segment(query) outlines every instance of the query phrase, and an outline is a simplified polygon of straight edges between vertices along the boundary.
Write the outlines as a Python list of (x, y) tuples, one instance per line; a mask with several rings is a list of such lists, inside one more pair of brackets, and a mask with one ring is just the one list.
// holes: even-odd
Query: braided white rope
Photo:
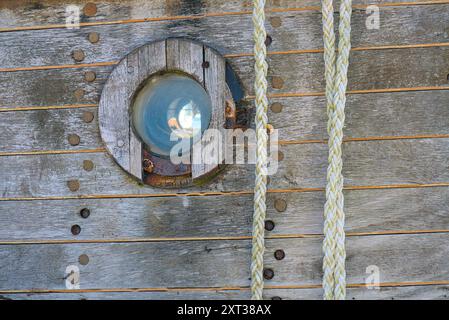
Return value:
[(346, 99), (347, 76), (350, 48), (350, 40), (352, 4), (351, 0), (341, 0), (340, 10), (338, 56), (336, 61), (333, 13), (333, 0), (322, 0), (323, 37), (324, 47), (325, 73), (329, 139), (328, 144), (329, 150), (328, 161), (325, 211), (323, 250), (324, 254), (323, 263), (323, 279), (324, 299), (345, 299), (346, 291), (346, 282), (345, 261), (346, 257), (344, 223), (345, 219), (344, 208), (341, 144), (342, 145), (345, 116), (344, 112)]
[(256, 173), (254, 195), (254, 207), (253, 222), (252, 245), (251, 278), (251, 291), (253, 300), (261, 300), (264, 285), (263, 276), (264, 233), (264, 227), (266, 212), (266, 204), (267, 164), (267, 111), (268, 107), (267, 92), (267, 79), (266, 44), (265, 46), (266, 33), (264, 24), (265, 20), (265, 15), (264, 10), (265, 4), (265, 0), (254, 0), (253, 20), (254, 28), (254, 38), (255, 44), (254, 48), (255, 62), (255, 96), (256, 114), (255, 118), (257, 142), (256, 159)]

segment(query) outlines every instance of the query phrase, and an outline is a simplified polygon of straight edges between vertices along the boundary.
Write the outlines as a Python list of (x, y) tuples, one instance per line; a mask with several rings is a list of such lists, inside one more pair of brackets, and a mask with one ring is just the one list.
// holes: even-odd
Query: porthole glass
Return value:
[(180, 140), (171, 141), (170, 137), (172, 133), (178, 138), (185, 138), (190, 139), (193, 144), (201, 137), (201, 133), (208, 128), (210, 122), (212, 109), (211, 101), (209, 96), (201, 84), (190, 77), (179, 73), (168, 73), (162, 75), (154, 76), (146, 83), (136, 96), (133, 104), (132, 113), (132, 121), (134, 129), (140, 137), (149, 147), (151, 153), (165, 158), (169, 157), (171, 148)]

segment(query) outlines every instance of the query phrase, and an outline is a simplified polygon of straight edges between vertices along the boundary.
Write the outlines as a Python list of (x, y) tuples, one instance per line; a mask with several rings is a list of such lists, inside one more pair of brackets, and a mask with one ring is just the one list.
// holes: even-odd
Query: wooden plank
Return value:
[[(347, 99), (345, 128), (344, 133), (346, 139), (373, 137), (390, 137), (436, 136), (449, 134), (449, 109), (445, 106), (449, 100), (449, 90), (441, 91), (384, 93), (357, 95), (349, 95)], [(0, 137), (1, 152), (21, 152), (45, 150), (64, 150), (95, 149), (103, 146), (96, 123), (97, 117), (96, 108), (82, 108), (79, 109), (43, 110), (20, 112), (5, 112), (1, 114), (0, 131), (4, 132)], [(270, 99), (272, 103), (278, 102), (283, 106), (281, 113), (276, 113), (269, 110), (269, 120), (272, 125), (279, 130), (279, 140), (315, 141), (327, 139), (326, 127), (327, 121), (324, 97), (291, 97)], [(76, 133), (81, 137), (80, 145), (72, 147), (67, 140), (67, 134)], [(84, 111), (94, 112), (94, 121), (90, 123), (83, 123), (82, 118)], [(252, 115), (250, 127), (255, 128)]]
[[(251, 233), (251, 218), (253, 207), (253, 198), (251, 194), (234, 196), (178, 197), (135, 199), (86, 199), (51, 201), (42, 200), (28, 201), (0, 201), (0, 211), (6, 213), (0, 216), (0, 241), (62, 241), (83, 240), (128, 241), (135, 239), (229, 237), (249, 237)], [(419, 232), (449, 230), (449, 218), (446, 213), (449, 196), (449, 187), (429, 188), (379, 190), (345, 190), (346, 231), (350, 236), (356, 233)], [(267, 219), (274, 221), (275, 227), (267, 236), (276, 236), (289, 234), (304, 235), (316, 235), (322, 233), (323, 224), (324, 192), (313, 192), (309, 193), (267, 193)], [(71, 234), (70, 229), (75, 223), (81, 227), (81, 233), (75, 237)], [(284, 200), (286, 205), (285, 211), (279, 213), (274, 204)], [(80, 211), (84, 208), (90, 209), (90, 216), (86, 219), (81, 218)]]
[[(72, 69), (69, 70), (65, 69), (41, 71), (6, 73), (0, 73), (1, 82), (0, 89), (1, 96), (0, 101), (0, 105), (7, 108), (11, 107), (48, 106), (75, 105), (80, 104), (98, 104), (100, 99), (101, 91), (107, 78), (111, 73), (113, 66), (100, 68)], [(87, 84), (84, 79), (84, 73), (87, 71), (93, 71), (96, 75), (95, 81)]]
[[(203, 69), (204, 75), (204, 86), (210, 97), (212, 106), (211, 117), (208, 129), (216, 130), (220, 130), (224, 129), (225, 119), (225, 107), (226, 82), (225, 75), (225, 59), (216, 52), (206, 46), (204, 49), (204, 61), (208, 63), (208, 67)], [(206, 135), (205, 134), (199, 142), (200, 146), (198, 155), (194, 150), (198, 150), (196, 145), (193, 146), (192, 177), (194, 180), (210, 172), (216, 168), (221, 164), (220, 153), (218, 149), (211, 156), (207, 151), (211, 143), (216, 146), (220, 147), (213, 135)]]
[[(136, 89), (153, 74), (166, 69), (166, 47), (165, 42), (157, 42), (138, 48), (126, 57), (129, 70), (127, 80), (127, 94), (129, 103), (128, 105), (129, 109), (124, 112), (128, 115), (130, 114), (129, 110), (132, 110), (130, 105), (137, 92)], [(142, 179), (142, 143), (140, 139), (133, 130), (131, 116), (128, 124), (130, 128), (129, 132), (130, 146), (130, 163), (129, 172), (140, 180)]]
[(116, 66), (109, 77), (102, 91), (99, 107), (99, 123), (102, 139), (108, 151), (113, 157), (116, 162), (126, 171), (140, 179), (142, 175), (141, 169), (142, 157), (141, 143), (134, 133), (131, 128), (131, 122), (130, 111), (132, 100), (136, 93), (137, 88), (151, 75), (166, 69), (166, 50), (165, 41), (152, 43), (137, 49), (131, 53)]
[[(220, 287), (249, 287), (250, 240), (242, 241), (190, 241), (112, 244), (10, 245), (2, 246), (0, 253), (0, 290), (65, 289), (65, 271), (68, 265), (78, 265), (80, 270), (80, 289), (121, 288)], [(379, 267), (381, 283), (402, 282), (448, 281), (449, 273), (446, 267), (447, 245), (449, 234), (430, 234), (426, 235), (392, 235), (353, 237), (347, 239), (347, 271), (348, 283), (364, 283), (367, 276), (366, 267), (373, 265)], [(266, 282), (267, 286), (289, 285), (294, 286), (315, 285), (319, 286), (321, 282), (322, 238), (310, 238), (308, 239), (268, 239), (266, 243), (265, 266), (274, 270), (274, 278)], [(275, 260), (273, 252), (281, 247), (287, 255), (282, 261)], [(89, 256), (88, 265), (79, 265), (78, 258), (82, 253)]]
[[(0, 136), (0, 151), (5, 152), (43, 150), (67, 150), (92, 149), (101, 147), (101, 140), (97, 121), (97, 108), (80, 108), (78, 109), (48, 110), (13, 112), (5, 112), (1, 114), (0, 129), (2, 133)], [(76, 146), (72, 146), (68, 141), (68, 134), (76, 134), (80, 136), (80, 143)], [(94, 116), (93, 121), (89, 123), (83, 122), (83, 116), (85, 112), (92, 112)]]
[[(425, 139), (421, 140), (374, 141), (346, 143), (343, 147), (343, 172), (345, 185), (381, 185), (411, 183), (425, 183), (425, 181), (442, 182), (448, 179), (445, 175), (445, 169), (449, 165), (448, 158), (445, 154), (445, 145), (449, 142), (444, 139)], [(300, 187), (324, 186), (328, 151), (326, 144), (309, 144), (295, 147), (284, 146), (280, 148), (284, 155), (284, 160), (280, 161), (278, 173), (271, 177), (272, 186), (283, 188)]]
[[(446, 121), (449, 116), (446, 106), (449, 96), (449, 91), (428, 91), (426, 92), (413, 92), (381, 93), (357, 95), (348, 95), (345, 111), (346, 118), (345, 122), (344, 135), (345, 139), (369, 137), (396, 136), (443, 135), (449, 133), (448, 129), (449, 125)], [(325, 97), (303, 97), (296, 98), (271, 99), (272, 103), (278, 102), (283, 106), (281, 113), (275, 113), (269, 110), (269, 120), (272, 125), (279, 130), (279, 140), (297, 140), (301, 141), (314, 140), (327, 140), (327, 116), (325, 108)]]
[[(449, 47), (442, 48), (430, 48), (353, 52), (351, 56), (351, 64), (349, 72), (349, 90), (372, 90), (394, 88), (436, 87), (447, 88), (448, 84), (446, 71), (449, 67)], [(19, 106), (27, 106), (58, 105), (84, 103), (98, 103), (103, 84), (111, 67), (97, 68), (89, 69), (67, 69), (39, 71), (23, 71), (11, 73), (0, 73), (0, 106), (4, 107)], [(302, 54), (300, 55), (279, 55), (271, 57), (269, 63), (269, 94), (298, 93), (317, 93), (324, 91), (324, 68), (321, 54)], [(254, 94), (253, 85), (253, 62), (251, 57), (242, 57), (229, 60), (236, 73), (241, 79), (246, 96)], [(86, 70), (94, 70), (98, 75), (97, 80), (89, 84), (84, 84), (83, 75)], [(272, 86), (272, 76), (278, 76), (282, 78), (284, 83), (282, 88), (276, 89)], [(78, 89), (84, 89), (84, 97), (78, 98), (74, 92)], [(298, 76), (298, 70), (301, 70), (301, 77)]]
[[(107, 21), (108, 22), (119, 20), (172, 17), (181, 16), (195, 16), (214, 13), (238, 12), (250, 10), (252, 4), (251, 0), (232, 0), (224, 2), (219, 0), (209, 0), (205, 2), (187, 2), (180, 0), (172, 0), (168, 3), (164, 0), (154, 0), (149, 2), (142, 0), (134, 0), (126, 2), (112, 1), (97, 3), (97, 14), (93, 17), (82, 15), (81, 22), (87, 23)], [(65, 7), (69, 5), (76, 5), (80, 7), (82, 13), (84, 5), (91, 0), (78, 0), (64, 1), (40, 0), (38, 6), (26, 0), (17, 0), (19, 1), (2, 2), (0, 5), (0, 15), (2, 19), (0, 24), (0, 28), (11, 28), (47, 26), (65, 24)], [(274, 9), (316, 7), (312, 10), (318, 10), (320, 3), (316, 0), (298, 0), (294, 1), (267, 1), (266, 6), (269, 12)], [(386, 4), (398, 2), (397, 0), (353, 0), (354, 6), (373, 4)], [(421, 0), (412, 0), (407, 3), (424, 2)]]
[[(370, 90), (392, 88), (406, 88), (436, 86), (446, 87), (448, 83), (446, 70), (449, 66), (449, 48), (421, 48), (398, 50), (362, 51), (351, 52), (351, 62), (348, 73), (348, 90)], [(270, 56), (268, 60), (269, 66), (268, 74), (270, 94), (278, 94), (288, 92), (304, 93), (313, 92), (323, 92), (325, 87), (324, 72), (324, 62), (321, 54), (310, 53), (312, 54)], [(252, 59), (242, 57), (229, 60), (237, 75), (246, 75), (241, 78), (244, 87), (248, 94), (253, 94), (254, 66)], [(283, 81), (281, 88), (273, 87), (273, 77), (280, 77)]]
[(198, 82), (203, 83), (204, 79), (204, 74), (202, 65), (203, 63), (203, 47), (201, 44), (193, 42), (188, 40), (178, 39), (167, 39), (166, 43), (167, 59), (166, 64), (168, 70), (179, 70), (195, 77)]
[[(245, 15), (228, 15), (220, 17), (208, 17), (197, 20), (182, 20), (91, 26), (76, 30), (56, 29), (21, 31), (19, 37), (13, 32), (0, 32), (0, 41), (4, 44), (0, 49), (0, 68), (10, 68), (50, 65), (65, 65), (74, 63), (70, 53), (76, 48), (84, 50), (86, 57), (82, 63), (118, 61), (130, 51), (149, 42), (169, 37), (189, 37), (217, 49), (223, 54), (252, 53), (252, 22), (250, 13)], [(352, 42), (354, 47), (415, 44), (448, 42), (448, 36), (444, 27), (439, 21), (447, 21), (449, 13), (449, 5), (428, 5), (418, 7), (381, 7), (381, 26), (379, 30), (368, 30), (365, 25), (367, 16), (364, 10), (354, 10), (352, 22), (353, 29)], [(276, 28), (267, 23), (267, 30), (273, 39), (270, 51), (280, 51), (322, 48), (322, 33), (321, 20), (319, 11), (307, 11), (271, 13), (272, 17), (281, 17), (282, 25)], [(101, 39), (97, 44), (91, 44), (86, 37), (90, 31), (100, 33)], [(24, 50), (33, 46), (33, 54), (31, 58), (28, 50)], [(403, 28), (404, 24), (414, 26), (413, 28)], [(416, 32), (416, 30), (426, 30), (426, 32)]]
[[(181, 299), (194, 300), (235, 300), (250, 299), (250, 294), (249, 290), (207, 290), (203, 291), (181, 291), (159, 292), (81, 292), (59, 293), (38, 293), (0, 294), (0, 300), (10, 299), (15, 300), (93, 300), (103, 299), (123, 300), (121, 299), (132, 300), (136, 299), (171, 300)], [(433, 300), (448, 300), (447, 290), (449, 290), (449, 286), (445, 285), (424, 285), (422, 286), (390, 287), (383, 287), (378, 290), (363, 288), (347, 288), (347, 300), (416, 300), (420, 299)], [(264, 289), (264, 299), (272, 299), (277, 296), (283, 300), (309, 300), (313, 299), (318, 300), (322, 299), (323, 294), (322, 289)]]
[(123, 81), (127, 79), (128, 70), (127, 61), (123, 61), (124, 63), (118, 65), (110, 75), (108, 84), (104, 86), (98, 114), (101, 137), (106, 147), (115, 160), (124, 170), (129, 171), (130, 167), (130, 139), (129, 114), (127, 110), (129, 105), (128, 90), (126, 83)]
[[(164, 194), (168, 191), (140, 185), (119, 168), (108, 155), (101, 153), (71, 155), (65, 154), (54, 155), (10, 156), (0, 157), (0, 165), (3, 169), (1, 173), (0, 186), (2, 197), (34, 197), (73, 196), (95, 194)], [(353, 142), (345, 144), (343, 149), (345, 185), (354, 186), (406, 184), (448, 183), (449, 175), (446, 169), (449, 165), (448, 146), (449, 138), (440, 139), (427, 139)], [(269, 189), (304, 188), (324, 187), (327, 162), (327, 146), (323, 144), (284, 145), (280, 149), (285, 158), (280, 162), (278, 172), (270, 178)], [(177, 189), (176, 193), (202, 191), (207, 192), (245, 190), (251, 190), (254, 182), (254, 165), (232, 165), (226, 172), (209, 184), (199, 187)], [(71, 192), (67, 187), (67, 180), (79, 179), (80, 189), (76, 192)], [(87, 159), (93, 161), (96, 169), (88, 173), (82, 169), (82, 162)]]

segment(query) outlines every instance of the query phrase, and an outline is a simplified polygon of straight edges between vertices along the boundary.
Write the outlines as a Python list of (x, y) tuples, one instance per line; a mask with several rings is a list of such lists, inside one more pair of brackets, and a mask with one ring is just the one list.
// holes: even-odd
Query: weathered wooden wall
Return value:
[[(8, 299), (153, 298), (248, 298), (253, 176), (253, 166), (233, 166), (211, 184), (201, 187), (167, 191), (140, 185), (118, 167), (104, 149), (98, 130), (97, 109), (103, 84), (118, 61), (132, 50), (148, 42), (171, 36), (182, 36), (202, 41), (224, 54), (241, 78), (249, 104), (253, 94), (251, 4), (250, 0), (146, 1), (141, 0), (97, 2), (97, 13), (92, 17), (81, 15), (81, 29), (69, 30), (64, 27), (65, 5), (78, 4), (82, 10), (87, 1), (3, 1), (0, 5), (0, 296)], [(345, 201), (347, 209), (348, 299), (447, 298), (449, 287), (449, 211), (449, 86), (449, 1), (354, 0), (352, 49), (344, 149)], [(270, 123), (279, 130), (283, 156), (278, 173), (270, 178), (268, 200), (268, 217), (276, 226), (267, 233), (266, 267), (274, 269), (274, 278), (266, 281), (265, 298), (277, 296), (287, 299), (320, 298), (322, 222), (326, 163), (326, 128), (320, 10), (318, 0), (273, 0), (268, 2), (267, 27), (273, 41), (269, 48), (269, 73), (271, 102), (283, 104), (282, 112), (269, 112)], [(80, 267), (80, 289), (74, 293), (65, 288), (65, 270), (70, 264)], [(381, 20), (380, 30), (368, 30), (365, 26), (367, 4), (379, 4)], [(380, 267), (381, 290), (368, 290), (363, 286), (370, 264)], [(85, 51), (84, 61), (75, 62), (71, 54), (76, 48)], [(279, 198), (287, 203), (286, 211), (278, 212), (274, 204)], [(278, 262), (272, 254), (277, 249), (285, 250), (286, 258)], [(85, 81), (85, 72), (94, 71), (97, 78), (92, 82)], [(89, 42), (88, 34), (97, 32), (101, 39), (96, 43)], [(80, 136), (80, 144), (70, 145), (68, 135)], [(84, 220), (78, 212), (89, 207), (91, 214)], [(72, 225), (80, 225), (81, 231), (77, 236), (71, 233)], [(83, 121), (87, 112), (95, 115), (92, 122)], [(78, 262), (81, 254), (90, 257), (87, 264)]]

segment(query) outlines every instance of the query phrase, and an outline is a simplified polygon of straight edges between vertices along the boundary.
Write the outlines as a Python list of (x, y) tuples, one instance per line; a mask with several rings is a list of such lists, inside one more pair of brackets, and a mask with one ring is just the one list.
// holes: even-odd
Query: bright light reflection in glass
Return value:
[(170, 141), (170, 135), (173, 131), (180, 138), (189, 138), (194, 142), (199, 139), (200, 135), (209, 125), (212, 107), (210, 99), (207, 93), (201, 85), (193, 79), (184, 75), (173, 73), (162, 75), (152, 79), (140, 90), (135, 99), (132, 111), (132, 119), (134, 128), (145, 143), (149, 146), (152, 153), (167, 157), (170, 153), (170, 149), (179, 141)]

